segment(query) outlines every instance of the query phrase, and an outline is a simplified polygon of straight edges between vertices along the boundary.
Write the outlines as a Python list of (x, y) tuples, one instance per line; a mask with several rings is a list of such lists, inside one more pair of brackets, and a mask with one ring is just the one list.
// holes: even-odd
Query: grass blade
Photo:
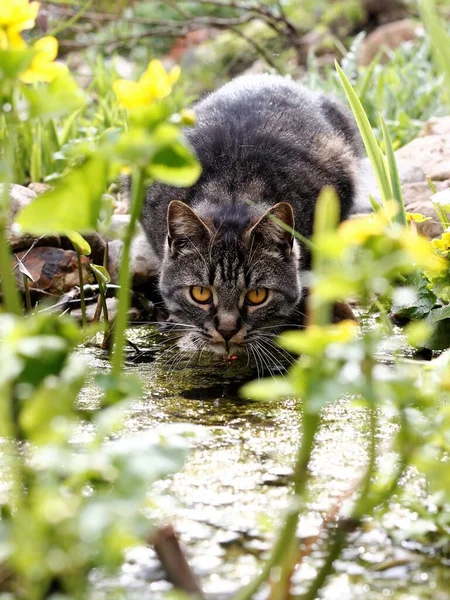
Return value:
[(383, 204), (392, 199), (392, 191), (387, 170), (385, 166), (383, 155), (379, 147), (371, 126), (360, 101), (357, 95), (342, 69), (336, 61), (335, 66), (341, 81), (342, 86), (345, 92), (362, 137), (363, 142), (375, 173)]
[(398, 206), (398, 210), (394, 220), (399, 223), (406, 226), (407, 222), (406, 213), (401, 185), (396, 159), (388, 129), (382, 116), (380, 113), (380, 120), (382, 129), (387, 162), (392, 190), (392, 197)]
[(419, 7), (421, 19), (424, 24), (429, 36), (433, 51), (434, 58), (439, 71), (443, 72), (446, 85), (446, 100), (450, 106), (450, 37), (440, 22), (436, 6), (435, 0), (419, 0)]

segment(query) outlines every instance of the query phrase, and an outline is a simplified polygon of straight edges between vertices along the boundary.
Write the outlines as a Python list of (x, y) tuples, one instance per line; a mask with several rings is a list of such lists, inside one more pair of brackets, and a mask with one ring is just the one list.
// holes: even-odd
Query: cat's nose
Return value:
[(229, 328), (231, 329), (225, 328), (220, 328), (216, 331), (218, 331), (225, 340), (225, 341), (229, 341), (238, 331), (238, 328)]

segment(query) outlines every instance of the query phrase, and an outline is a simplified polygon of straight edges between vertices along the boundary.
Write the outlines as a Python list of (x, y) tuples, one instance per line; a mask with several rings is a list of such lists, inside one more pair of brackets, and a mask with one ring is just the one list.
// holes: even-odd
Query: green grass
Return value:
[[(358, 66), (358, 48), (352, 48), (342, 62), (343, 69), (353, 83), (362, 105), (377, 138), (382, 143), (383, 133), (378, 114), (382, 114), (390, 132), (394, 149), (401, 147), (415, 137), (427, 120), (433, 116), (446, 115), (448, 112), (443, 91), (443, 76), (436, 74), (431, 56), (430, 45), (426, 39), (420, 39), (413, 43), (409, 41), (390, 53), (389, 61), (384, 64), (375, 63), (367, 67)], [(310, 56), (308, 70), (301, 82), (309, 87), (345, 99), (338, 75), (332, 66), (320, 68), (316, 57)]]

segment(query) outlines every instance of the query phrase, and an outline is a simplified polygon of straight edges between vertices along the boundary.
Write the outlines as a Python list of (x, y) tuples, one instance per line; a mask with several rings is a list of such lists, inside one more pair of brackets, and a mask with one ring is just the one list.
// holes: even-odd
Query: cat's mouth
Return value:
[(240, 344), (230, 343), (232, 344), (216, 343), (209, 343), (207, 347), (209, 350), (217, 354), (230, 357), (230, 356), (237, 355), (244, 353), (245, 347), (245, 343)]

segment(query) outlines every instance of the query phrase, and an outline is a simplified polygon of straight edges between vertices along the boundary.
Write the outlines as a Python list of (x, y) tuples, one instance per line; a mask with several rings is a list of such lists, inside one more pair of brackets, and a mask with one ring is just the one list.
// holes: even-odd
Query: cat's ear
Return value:
[(177, 200), (173, 200), (169, 205), (167, 214), (168, 236), (169, 248), (175, 243), (180, 246), (186, 241), (191, 238), (195, 238), (203, 236), (209, 236), (211, 232), (207, 226), (193, 210), (186, 204)]
[(272, 241), (277, 244), (288, 244), (291, 248), (294, 240), (292, 232), (294, 228), (294, 215), (293, 210), (290, 204), (286, 202), (281, 202), (268, 209), (264, 214), (248, 231), (248, 235), (260, 235), (266, 241)]

